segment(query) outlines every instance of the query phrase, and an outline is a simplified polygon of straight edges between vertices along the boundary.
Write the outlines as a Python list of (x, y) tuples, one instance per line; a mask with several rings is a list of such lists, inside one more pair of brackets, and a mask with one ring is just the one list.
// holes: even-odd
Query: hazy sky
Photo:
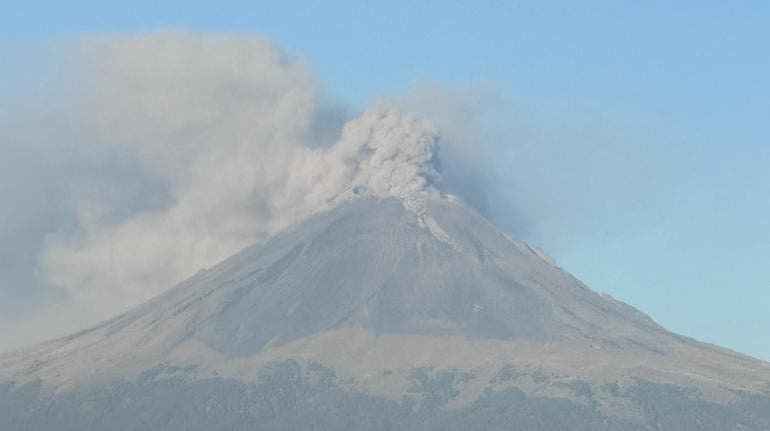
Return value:
[[(3, 2), (0, 6), (0, 49), (4, 59), (0, 79), (0, 309), (0, 347), (23, 344), (26, 335), (8, 322), (21, 321), (66, 293), (50, 285), (39, 265), (44, 242), (52, 233), (82, 228), (72, 190), (87, 194), (95, 181), (114, 183), (126, 213), (167, 202), (168, 178), (145, 172), (146, 166), (132, 157), (82, 146), (87, 137), (73, 129), (46, 101), (65, 98), (59, 85), (73, 71), (59, 46), (78, 38), (172, 28), (204, 32), (258, 34), (296, 58), (299, 87), (320, 86), (324, 123), (338, 124), (384, 94), (401, 94), (409, 106), (441, 116), (443, 104), (468, 106), (477, 123), (470, 139), (490, 143), (469, 168), (483, 173), (486, 202), (476, 202), (498, 225), (551, 252), (562, 265), (592, 287), (635, 305), (672, 330), (770, 360), (770, 107), (769, 4), (765, 2), (550, 2), (418, 2), (235, 2), (124, 2)], [(461, 118), (447, 114), (442, 117), (449, 128)], [(463, 136), (459, 127), (448, 136)]]

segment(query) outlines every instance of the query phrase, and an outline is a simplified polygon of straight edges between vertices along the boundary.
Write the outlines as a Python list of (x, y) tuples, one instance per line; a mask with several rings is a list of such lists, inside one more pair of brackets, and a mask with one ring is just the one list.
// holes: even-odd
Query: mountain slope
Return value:
[(520, 241), (507, 237), (456, 198), (422, 191), (416, 199), (375, 196), (359, 188), (323, 212), (198, 274), (144, 305), (89, 330), (0, 358), (0, 429), (44, 429), (54, 423), (62, 429), (309, 429), (392, 429), (770, 429), (770, 365), (668, 332), (635, 308), (596, 293)]

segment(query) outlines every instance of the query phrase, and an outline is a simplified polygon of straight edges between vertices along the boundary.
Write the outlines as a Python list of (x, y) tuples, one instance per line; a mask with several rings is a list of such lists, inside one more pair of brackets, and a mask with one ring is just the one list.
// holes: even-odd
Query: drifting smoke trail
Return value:
[(318, 210), (336, 196), (355, 185), (363, 185), (373, 194), (405, 197), (425, 188), (439, 174), (434, 170), (438, 135), (433, 125), (401, 113), (382, 102), (346, 124), (333, 144), (319, 145), (317, 120), (326, 110), (304, 65), (283, 56), (266, 40), (248, 37), (211, 36), (164, 32), (139, 36), (86, 42), (84, 49), (94, 89), (83, 110), (83, 122), (95, 131), (98, 144), (133, 153), (144, 169), (167, 185), (165, 206), (141, 210), (124, 217), (113, 216), (121, 211), (120, 199), (83, 199), (79, 204), (80, 229), (74, 234), (67, 232), (50, 236), (43, 254), (43, 267), (53, 283), (65, 289), (73, 300), (97, 304), (102, 318), (155, 295), (204, 267), (209, 266)]

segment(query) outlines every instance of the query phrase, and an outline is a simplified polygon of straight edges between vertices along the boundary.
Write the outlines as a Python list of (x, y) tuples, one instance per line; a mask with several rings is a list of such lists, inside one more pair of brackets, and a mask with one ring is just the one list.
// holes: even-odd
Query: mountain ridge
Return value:
[(680, 402), (692, 395), (704, 405), (728, 406), (770, 397), (770, 364), (671, 333), (628, 304), (596, 293), (524, 243), (503, 233), (459, 199), (431, 191), (419, 191), (419, 206), (391, 196), (374, 196), (358, 188), (308, 219), (199, 273), (141, 306), (80, 333), (0, 358), (0, 382), (12, 382), (12, 392), (33, 384), (40, 397), (83, 393), (90, 388), (112, 388), (116, 382), (143, 382), (150, 369), (157, 385), (181, 379), (180, 386), (225, 379), (234, 385), (257, 384), (272, 367), (290, 367), (297, 385), (321, 372), (334, 375), (333, 387), (373, 402), (418, 403), (438, 385), (445, 385), (435, 415), (495, 400), (512, 389), (525, 396), (589, 406), (585, 416), (640, 423), (649, 422), (649, 413), (634, 394), (648, 387), (660, 397), (671, 387)]

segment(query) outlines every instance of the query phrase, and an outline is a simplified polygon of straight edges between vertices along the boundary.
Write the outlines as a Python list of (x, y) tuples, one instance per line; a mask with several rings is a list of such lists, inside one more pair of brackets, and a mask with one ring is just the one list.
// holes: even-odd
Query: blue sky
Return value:
[[(540, 195), (548, 211), (530, 210), (529, 217), (544, 217), (517, 233), (551, 251), (563, 266), (594, 288), (633, 304), (672, 330), (770, 360), (770, 95), (770, 26), (770, 3), (757, 1), (715, 2), (489, 2), (216, 2), (34, 2), (6, 1), (0, 4), (0, 36), (4, 50), (19, 59), (5, 71), (0, 89), (14, 89), (21, 81), (45, 78), (28, 73), (36, 59), (23, 59), (21, 45), (41, 45), (79, 35), (123, 33), (165, 28), (262, 34), (310, 64), (328, 95), (356, 111), (383, 93), (400, 92), (421, 81), (438, 81), (451, 88), (483, 87), (505, 102), (493, 121), (496, 157), (488, 163), (498, 182), (495, 198), (515, 201), (518, 192)], [(521, 227), (511, 217), (514, 205), (495, 201), (489, 212), (498, 224), (514, 232)], [(522, 172), (537, 179), (534, 185), (521, 185), (520, 158), (540, 161)]]

